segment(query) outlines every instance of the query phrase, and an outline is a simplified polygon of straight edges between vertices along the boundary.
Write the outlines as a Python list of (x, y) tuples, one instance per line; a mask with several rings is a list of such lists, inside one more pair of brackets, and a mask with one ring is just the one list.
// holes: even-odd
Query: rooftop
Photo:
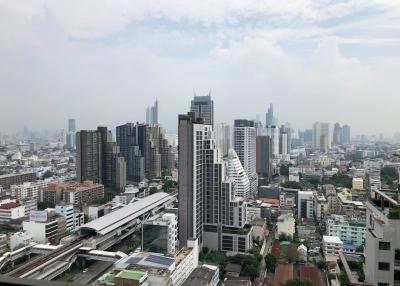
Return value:
[(115, 277), (133, 280), (140, 280), (147, 275), (147, 273), (138, 271), (129, 270), (125, 270), (120, 272), (115, 276)]
[(160, 206), (173, 199), (173, 197), (163, 192), (159, 192), (132, 203), (132, 204), (121, 208), (104, 216), (94, 220), (81, 226), (81, 229), (91, 229), (95, 231), (99, 234), (104, 235), (129, 222), (135, 219), (153, 209), (158, 206)]
[(281, 286), (285, 285), (286, 282), (293, 279), (293, 264), (288, 264), (278, 263), (278, 264), (276, 268), (274, 277), (274, 281), (273, 285), (276, 286)]
[(312, 281), (314, 286), (320, 286), (321, 284), (321, 278), (319, 269), (314, 266), (312, 266), (300, 265), (299, 269), (300, 275), (299, 275), (301, 280), (308, 278), (309, 279)]
[(343, 243), (339, 237), (335, 236), (323, 236), (323, 242), (330, 243), (343, 244)]

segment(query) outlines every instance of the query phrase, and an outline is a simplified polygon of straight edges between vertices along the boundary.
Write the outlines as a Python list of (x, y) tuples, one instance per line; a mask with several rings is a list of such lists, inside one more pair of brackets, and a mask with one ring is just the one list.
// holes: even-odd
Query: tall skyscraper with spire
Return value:
[(159, 110), (158, 111), (159, 105), (158, 99), (156, 99), (153, 106), (149, 106), (146, 111), (146, 123), (149, 124), (158, 124), (159, 122), (158, 114)]

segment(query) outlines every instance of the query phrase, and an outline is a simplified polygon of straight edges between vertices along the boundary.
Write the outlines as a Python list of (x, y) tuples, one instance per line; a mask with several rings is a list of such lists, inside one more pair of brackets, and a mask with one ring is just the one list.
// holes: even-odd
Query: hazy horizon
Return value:
[(334, 122), (352, 126), (352, 134), (383, 134), (387, 137), (400, 130), (398, 110), (400, 103), (400, 2), (394, 0), (348, 1), (304, 0), (272, 1), (268, 0), (170, 1), (42, 1), (0, 1), (0, 97), (1, 101), (0, 132), (17, 132), (25, 126), (33, 130), (67, 128), (67, 118), (76, 118), (78, 129), (95, 129), (99, 124), (112, 128), (127, 122), (145, 121), (146, 107), (152, 104), (157, 97), (160, 102), (160, 122), (168, 131), (176, 131), (178, 114), (188, 112), (193, 94), (206, 95), (210, 89), (215, 108), (215, 122), (225, 122), (232, 124), (234, 119), (244, 118), (254, 119), (258, 113), (263, 123), (268, 106), (273, 103), (280, 124), (290, 122), (294, 128), (310, 129), (314, 121), (330, 122), (332, 131)]

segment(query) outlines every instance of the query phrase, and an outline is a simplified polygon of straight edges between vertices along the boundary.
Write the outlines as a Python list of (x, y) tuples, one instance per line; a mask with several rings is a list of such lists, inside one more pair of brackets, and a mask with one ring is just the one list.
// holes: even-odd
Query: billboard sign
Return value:
[(42, 222), (46, 222), (47, 220), (47, 211), (30, 211), (30, 221)]

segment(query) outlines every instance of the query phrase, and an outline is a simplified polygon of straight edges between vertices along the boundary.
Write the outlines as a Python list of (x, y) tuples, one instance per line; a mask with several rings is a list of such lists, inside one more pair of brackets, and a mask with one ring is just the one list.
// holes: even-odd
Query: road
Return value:
[(87, 269), (89, 270), (86, 273), (82, 272), (78, 274), (73, 278), (73, 282), (79, 283), (82, 284), (88, 284), (92, 281), (97, 278), (108, 269), (113, 265), (113, 262), (98, 261), (94, 261)]
[(267, 254), (270, 253), (272, 247), (272, 243), (275, 238), (275, 233), (271, 231), (266, 242), (266, 246), (262, 255), (262, 259), (260, 265), (260, 276), (258, 280), (259, 280), (259, 285), (264, 285), (264, 283), (263, 282), (266, 275), (266, 266), (265, 261), (264, 259)]

